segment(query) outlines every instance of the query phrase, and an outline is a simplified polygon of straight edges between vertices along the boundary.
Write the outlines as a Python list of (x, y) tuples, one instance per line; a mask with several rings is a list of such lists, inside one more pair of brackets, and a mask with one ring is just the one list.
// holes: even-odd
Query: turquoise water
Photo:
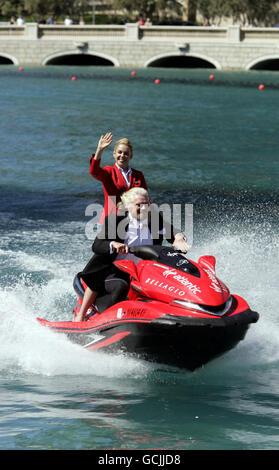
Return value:
[[(231, 73), (215, 71), (215, 80), (211, 83), (207, 70), (138, 70), (134, 79), (126, 69), (74, 67), (25, 68), (21, 74), (14, 66), (0, 68), (1, 119), (0, 296), (1, 323), (0, 330), (0, 397), (1, 449), (98, 449), (269, 450), (278, 448), (278, 391), (279, 387), (278, 292), (278, 202), (278, 114), (279, 76), (274, 72)], [(153, 202), (193, 204), (193, 242), (189, 255), (194, 261), (203, 254), (213, 254), (217, 260), (217, 273), (233, 292), (243, 296), (260, 315), (260, 321), (251, 327), (245, 340), (237, 348), (193, 373), (148, 363), (121, 355), (109, 356), (99, 352), (89, 353), (70, 343), (65, 337), (42, 328), (36, 321), (37, 316), (55, 320), (70, 319), (76, 299), (72, 286), (73, 277), (86, 263), (91, 255), (91, 241), (84, 235), (88, 218), (85, 214), (86, 207), (93, 202), (103, 203), (102, 187), (88, 173), (89, 156), (96, 148), (99, 135), (111, 129), (116, 139), (127, 135), (134, 144), (134, 166), (144, 172)], [(112, 163), (112, 153), (109, 149), (103, 156), (104, 165)], [(266, 83), (265, 91), (258, 91), (259, 83)], [(161, 84), (154, 85), (154, 78), (160, 78)]]

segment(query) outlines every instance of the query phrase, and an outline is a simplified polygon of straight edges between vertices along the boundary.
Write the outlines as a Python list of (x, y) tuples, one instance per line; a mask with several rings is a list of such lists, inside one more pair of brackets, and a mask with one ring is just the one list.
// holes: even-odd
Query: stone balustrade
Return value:
[(87, 54), (98, 57), (102, 57), (115, 66), (130, 67), (144, 67), (152, 65), (160, 59), (177, 56), (195, 57), (207, 62), (214, 68), (227, 70), (231, 69), (246, 70), (258, 63), (268, 60), (279, 60), (279, 28), (246, 28), (235, 25), (223, 27), (165, 26), (144, 26), (140, 27), (135, 23), (129, 23), (125, 25), (42, 25), (35, 23), (28, 23), (23, 26), (7, 25), (0, 25), (0, 56), (10, 59), (12, 64), (47, 65), (55, 57), (74, 54)]

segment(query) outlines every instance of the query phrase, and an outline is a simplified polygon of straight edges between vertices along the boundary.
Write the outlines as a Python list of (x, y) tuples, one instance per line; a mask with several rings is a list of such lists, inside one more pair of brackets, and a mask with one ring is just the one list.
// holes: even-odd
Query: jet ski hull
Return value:
[[(136, 266), (132, 260), (120, 260), (115, 262), (118, 268), (130, 274), (131, 281), (128, 299), (107, 308), (102, 313), (98, 313), (98, 296), (95, 305), (95, 314), (80, 322), (55, 322), (39, 319), (40, 323), (68, 336), (70, 340), (89, 350), (101, 350), (107, 352), (122, 352), (135, 355), (148, 360), (194, 370), (235, 347), (244, 338), (251, 323), (256, 323), (259, 317), (258, 313), (251, 310), (247, 302), (240, 296), (231, 294), (226, 285), (215, 274), (215, 258), (207, 255), (201, 257), (196, 264), (172, 248), (143, 246), (130, 248), (143, 259)], [(77, 275), (74, 281), (74, 288), (78, 296), (78, 303), (73, 312), (79, 312), (86, 285)]]
[(89, 350), (101, 350), (111, 353), (123, 352), (134, 355), (149, 361), (166, 364), (187, 369), (192, 371), (204, 365), (215, 358), (234, 348), (245, 337), (250, 324), (258, 321), (258, 314), (249, 309), (238, 314), (224, 318), (198, 318), (186, 316), (163, 315), (159, 318), (147, 319), (142, 318), (138, 319), (112, 320), (96, 326), (93, 321), (79, 322), (50, 322), (46, 320), (38, 319), (42, 324), (67, 335), (70, 340)]

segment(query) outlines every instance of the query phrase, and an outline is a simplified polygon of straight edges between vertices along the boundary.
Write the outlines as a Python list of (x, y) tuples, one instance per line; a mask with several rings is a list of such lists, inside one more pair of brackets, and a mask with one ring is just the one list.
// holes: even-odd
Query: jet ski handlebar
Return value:
[[(140, 245), (138, 246), (132, 246), (128, 248), (128, 252), (144, 260), (157, 260), (161, 257), (160, 256), (162, 250), (167, 248), (170, 252), (171, 251), (178, 253), (182, 253), (181, 251), (176, 249), (172, 247), (168, 247), (159, 245)], [(116, 252), (115, 248), (113, 251)]]
[(142, 245), (140, 246), (135, 246), (129, 247), (129, 253), (134, 254), (134, 255), (143, 259), (146, 260), (158, 259), (160, 255), (162, 248), (161, 246), (147, 245)]
[(130, 253), (145, 260), (157, 260), (160, 256), (162, 250), (167, 248), (169, 252), (170, 251), (178, 253), (182, 253), (181, 251), (176, 249), (172, 247), (168, 247), (159, 245), (160, 246), (152, 245), (143, 245), (139, 246), (135, 246), (129, 247), (129, 253)]

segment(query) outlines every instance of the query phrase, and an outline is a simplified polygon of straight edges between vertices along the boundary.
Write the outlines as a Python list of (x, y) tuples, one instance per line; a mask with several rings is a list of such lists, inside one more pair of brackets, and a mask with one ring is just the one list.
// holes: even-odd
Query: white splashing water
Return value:
[[(59, 253), (49, 253), (53, 237), (47, 232), (35, 234), (31, 232), (32, 239), (31, 243), (46, 245), (46, 249), (40, 254), (33, 253), (30, 247), (30, 233), (26, 234), (25, 246), (29, 246), (27, 251), (19, 250), (0, 249), (0, 257), (9, 274), (10, 268), (15, 269), (16, 274), (2, 276), (0, 291), (0, 371), (11, 371), (15, 374), (34, 373), (48, 376), (65, 375), (92, 375), (111, 378), (118, 377), (140, 376), (146, 373), (147, 367), (144, 363), (121, 355), (109, 355), (98, 351), (90, 352), (70, 342), (65, 335), (54, 332), (40, 325), (35, 318), (39, 317), (59, 321), (71, 320), (73, 308), (76, 302), (76, 295), (73, 290), (73, 280), (75, 273), (81, 269), (80, 261), (75, 262), (72, 258), (66, 261), (64, 245)], [(57, 250), (61, 248), (61, 238), (65, 243), (65, 234), (61, 233), (56, 235)]]
[(279, 239), (278, 234), (266, 235), (261, 232), (249, 232), (239, 229), (238, 233), (233, 235), (228, 233), (214, 236), (204, 244), (191, 250), (191, 254), (196, 261), (202, 254), (210, 254), (216, 257), (216, 274), (229, 288), (231, 293), (242, 296), (248, 303), (251, 309), (257, 311), (260, 315), (258, 322), (251, 325), (244, 341), (240, 343), (234, 353), (236, 360), (247, 361), (251, 360), (251, 363), (263, 363), (277, 362), (279, 358), (279, 298), (278, 294), (279, 286)]
[[(0, 368), (16, 372), (26, 372), (50, 376), (61, 375), (93, 375), (109, 377), (126, 377), (144, 374), (147, 368), (138, 361), (119, 355), (108, 355), (101, 352), (89, 352), (72, 343), (62, 334), (56, 333), (40, 325), (35, 318), (37, 314), (30, 302), (30, 292), (26, 292), (26, 287), (18, 285), (16, 289), (9, 291), (1, 291), (0, 296), (2, 321), (0, 331)], [(46, 289), (45, 296), (41, 295), (42, 309), (46, 307), (48, 296), (48, 289)], [(52, 298), (49, 303), (53, 304)]]
[[(120, 355), (110, 355), (100, 352), (89, 352), (72, 343), (64, 336), (41, 326), (36, 320), (37, 316), (53, 320), (71, 320), (71, 309), (75, 303), (75, 296), (72, 286), (73, 274), (79, 270), (81, 266), (64, 267), (60, 259), (45, 256), (31, 255), (18, 251), (16, 258), (23, 273), (43, 269), (51, 273), (51, 279), (38, 285), (28, 282), (28, 276), (22, 276), (12, 287), (6, 286), (0, 289), (0, 312), (1, 316), (0, 337), (0, 367), (2, 371), (11, 370), (17, 373), (32, 373), (50, 376), (61, 375), (93, 375), (110, 378), (143, 376), (148, 373), (149, 365), (143, 362)], [(197, 261), (200, 255), (209, 254), (216, 256), (216, 275), (227, 284), (231, 292), (242, 296), (246, 299), (252, 310), (257, 310), (261, 317), (257, 324), (251, 326), (245, 339), (234, 351), (229, 353), (229, 359), (244, 360), (264, 364), (279, 360), (279, 319), (278, 279), (279, 247), (278, 235), (271, 241), (261, 236), (261, 245), (255, 233), (240, 233), (236, 235), (225, 234), (213, 236), (212, 240), (191, 249), (189, 257)], [(15, 253), (5, 252), (7, 256), (13, 257)]]

